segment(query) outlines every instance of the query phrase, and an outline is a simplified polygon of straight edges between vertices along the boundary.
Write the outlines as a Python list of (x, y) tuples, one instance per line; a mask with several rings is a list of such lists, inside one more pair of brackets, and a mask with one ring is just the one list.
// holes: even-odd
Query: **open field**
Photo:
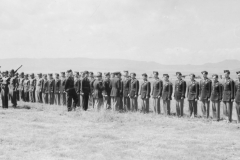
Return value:
[[(116, 159), (192, 159), (239, 159), (240, 155), (240, 125), (235, 123), (227, 124), (223, 121), (217, 122), (200, 118), (195, 119), (183, 118), (177, 118), (173, 116), (167, 117), (161, 115), (134, 113), (113, 113), (109, 111), (101, 112), (97, 112), (92, 109), (86, 112), (79, 110), (68, 113), (65, 107), (53, 106), (45, 106), (37, 104), (21, 104), (18, 109), (9, 108), (8, 110), (0, 109), (0, 159), (6, 160), (19, 159), (30, 160), (34, 159), (39, 160), (59, 160), (104, 159), (109, 160)], [(172, 113), (176, 109), (172, 106)], [(187, 106), (185, 108), (187, 113)]]

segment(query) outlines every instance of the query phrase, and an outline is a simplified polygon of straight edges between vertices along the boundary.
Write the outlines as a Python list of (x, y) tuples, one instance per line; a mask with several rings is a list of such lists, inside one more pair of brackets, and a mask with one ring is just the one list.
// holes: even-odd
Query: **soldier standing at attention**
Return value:
[(234, 100), (235, 95), (234, 97), (235, 92), (234, 94), (235, 85), (233, 80), (229, 77), (230, 73), (229, 69), (224, 71), (225, 75), (225, 79), (223, 85), (223, 104), (224, 104), (223, 108), (223, 112), (226, 119), (227, 119), (227, 123), (230, 123), (232, 120), (232, 107)]
[(110, 85), (111, 91), (111, 95), (110, 93), (111, 99), (112, 111), (118, 111), (119, 109), (120, 102), (118, 101), (120, 101), (120, 97), (121, 83), (119, 76), (119, 72), (115, 72), (114, 75), (116, 76), (112, 79), (111, 80)]
[(43, 103), (42, 93), (44, 80), (43, 81), (42, 74), (43, 73), (38, 73), (38, 79), (36, 81), (36, 88), (37, 102), (39, 103)]
[(170, 115), (171, 107), (170, 109), (170, 104), (172, 99), (173, 87), (172, 83), (169, 80), (169, 75), (167, 74), (163, 74), (164, 81), (163, 82), (163, 90), (162, 92), (163, 106), (165, 116)]
[(202, 71), (204, 72), (201, 72), (203, 76), (203, 80), (200, 81), (200, 87), (199, 91), (201, 104), (201, 108), (202, 110), (203, 116), (209, 118), (209, 115), (210, 101), (211, 92), (212, 88), (211, 90), (212, 85), (212, 81), (207, 77), (208, 73), (207, 71)]
[(235, 104), (237, 116), (237, 123), (240, 123), (240, 70), (238, 73), (237, 71), (238, 80), (235, 81), (235, 103), (237, 104)]
[(136, 78), (136, 73), (132, 73), (129, 75), (131, 75), (130, 90), (129, 89), (130, 104), (130, 110), (133, 111), (138, 111), (138, 103), (137, 99), (138, 101), (139, 86), (139, 82)]
[(9, 99), (8, 95), (9, 97), (9, 90), (10, 78), (8, 76), (8, 71), (4, 71), (6, 72), (3, 72), (2, 82), (1, 91), (2, 107), (6, 109), (8, 108), (8, 103)]
[(178, 117), (182, 117), (183, 116), (184, 108), (184, 100), (186, 92), (186, 83), (183, 79), (182, 81), (182, 74), (180, 72), (176, 72), (176, 75), (178, 80), (175, 81), (175, 88), (174, 97), (176, 101), (176, 114)]
[(61, 82), (60, 86), (61, 84), (60, 89), (61, 103), (61, 105), (65, 106), (66, 104), (66, 94), (65, 89), (64, 91), (66, 81), (65, 72), (61, 72)]
[(86, 110), (88, 109), (88, 105), (89, 95), (91, 91), (90, 84), (90, 80), (89, 82), (88, 76), (89, 72), (88, 71), (84, 71), (83, 76), (84, 76), (81, 82), (81, 88), (82, 102), (83, 110), (87, 111)]
[[(72, 111), (72, 108), (75, 110), (76, 108), (76, 106), (78, 102), (78, 96), (75, 90), (74, 85), (74, 80), (72, 70), (68, 70), (67, 72), (68, 76), (67, 74), (68, 77), (65, 84), (65, 90), (67, 94), (67, 105), (68, 111)], [(72, 106), (72, 98), (74, 102), (73, 103), (73, 107), (70, 106)]]
[(22, 72), (19, 77), (18, 81), (19, 87), (18, 85), (19, 95), (20, 100), (24, 101), (24, 88), (23, 84), (24, 80), (24, 72)]
[[(17, 87), (16, 92), (16, 98), (18, 102), (20, 99), (19, 93), (19, 89)], [(15, 73), (15, 76), (17, 80), (18, 84), (19, 87), (19, 73)]]
[(142, 101), (142, 111), (144, 114), (149, 112), (149, 101), (151, 90), (151, 83), (147, 80), (147, 76), (148, 77), (146, 73), (144, 73), (143, 75), (142, 73), (143, 83), (141, 85), (140, 90), (140, 94)]
[(220, 119), (220, 104), (222, 100), (222, 85), (218, 80), (218, 76), (219, 75), (215, 74), (211, 76), (213, 77), (212, 87), (212, 91), (211, 94), (210, 99), (212, 103), (212, 107), (213, 119), (217, 121), (221, 120)]
[(154, 112), (155, 114), (159, 114), (161, 113), (160, 100), (160, 99), (162, 95), (163, 85), (163, 81), (159, 79), (158, 75), (160, 74), (156, 71), (153, 72), (154, 77), (153, 86), (151, 96), (152, 94), (153, 102)]
[(94, 108), (99, 111), (102, 110), (103, 106), (103, 92), (104, 88), (102, 78), (102, 73), (100, 72), (98, 72), (96, 76), (98, 78), (94, 81), (93, 86), (93, 98), (95, 99), (94, 104)]
[(43, 100), (44, 104), (48, 104), (49, 102), (49, 97), (48, 99), (49, 95), (49, 82), (47, 78), (47, 74), (44, 74), (43, 77), (43, 90), (42, 88)]
[(131, 80), (129, 78), (128, 71), (124, 71), (124, 75), (123, 73), (124, 79), (122, 81), (121, 87), (122, 87), (121, 91), (122, 89), (123, 103), (123, 110), (127, 112), (128, 111), (130, 110), (130, 100), (129, 96), (130, 82)]
[(94, 104), (93, 91), (93, 84), (95, 80), (93, 72), (89, 72), (90, 87), (91, 89), (90, 88), (89, 101), (89, 108), (91, 105), (93, 109), (94, 108)]
[(76, 92), (78, 96), (79, 101), (78, 102), (76, 106), (79, 107), (80, 107), (80, 96), (81, 82), (79, 72), (76, 71), (74, 75), (74, 87)]
[(13, 107), (16, 108), (17, 106), (17, 95), (16, 97), (18, 85), (18, 80), (16, 76), (15, 75), (14, 70), (11, 70), (10, 75), (10, 79), (9, 90), (9, 94), (11, 102)]
[(60, 105), (60, 95), (61, 81), (59, 78), (59, 74), (57, 73), (55, 73), (55, 78), (54, 82), (55, 80), (54, 93), (54, 97), (55, 95), (54, 100), (54, 104), (56, 105)]
[(195, 82), (195, 75), (193, 74), (188, 75), (190, 76), (190, 81), (187, 88), (187, 95), (189, 103), (190, 117), (192, 118), (197, 117), (197, 103), (199, 95), (199, 84), (196, 80)]
[(119, 104), (119, 110), (123, 110), (123, 98), (122, 85), (122, 76), (121, 72), (119, 72), (120, 86), (120, 91)]
[(35, 103), (36, 101), (35, 97), (36, 98), (35, 94), (36, 88), (36, 80), (34, 76), (34, 73), (31, 74), (30, 84), (30, 88), (29, 92), (30, 96), (29, 94), (30, 102)]
[(49, 104), (52, 105), (54, 104), (55, 92), (54, 93), (55, 89), (55, 81), (53, 77), (52, 73), (47, 74), (49, 75)]
[(104, 92), (103, 90), (104, 98), (103, 96), (104, 104), (104, 109), (109, 109), (111, 106), (111, 100), (110, 93), (111, 95), (110, 80), (110, 73), (108, 72), (106, 73), (105, 74), (105, 81), (104, 79), (103, 84)]
[(27, 74), (25, 74), (25, 78), (23, 82), (24, 90), (24, 100), (25, 102), (29, 102), (29, 96), (30, 84), (30, 80), (28, 78), (29, 75)]

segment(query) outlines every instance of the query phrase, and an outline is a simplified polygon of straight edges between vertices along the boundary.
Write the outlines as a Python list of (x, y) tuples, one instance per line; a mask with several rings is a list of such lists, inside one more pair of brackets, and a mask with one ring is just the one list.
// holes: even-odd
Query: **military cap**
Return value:
[(17, 73), (16, 71), (15, 75), (19, 75), (18, 71)]
[(205, 74), (207, 75), (209, 73), (207, 71), (203, 71), (200, 73)]
[(20, 75), (24, 75), (24, 72), (21, 72)]
[(218, 78), (218, 75), (217, 74), (213, 74), (212, 77), (214, 77)]
[(65, 72), (61, 72), (61, 75), (65, 75)]
[(65, 72), (69, 73), (73, 71), (72, 70), (70, 69)]
[(30, 76), (34, 76), (34, 73), (31, 73)]
[(158, 71), (153, 71), (153, 74), (159, 75)]
[(83, 74), (89, 74), (89, 72), (88, 71), (84, 71)]
[(240, 72), (239, 70), (238, 72), (235, 73), (238, 74), (240, 73)]
[(228, 70), (224, 70), (224, 73), (226, 73), (230, 74), (230, 71)]
[(145, 73), (143, 73), (142, 76), (147, 77), (147, 74)]
[(129, 75), (133, 75), (136, 76), (136, 73), (133, 72)]
[(54, 74), (50, 73), (47, 75), (51, 76)]
[(42, 75), (42, 73), (37, 73), (37, 75)]
[(195, 77), (195, 74), (191, 73), (191, 74), (188, 75), (191, 76)]
[(30, 74), (25, 74), (25, 77), (28, 77), (29, 75)]
[(13, 73), (15, 72), (15, 71), (13, 69), (8, 72)]
[(59, 73), (55, 73), (56, 76), (59, 76)]
[(79, 72), (77, 71), (74, 72), (76, 73), (74, 74), (79, 75)]
[(110, 74), (110, 72), (105, 72), (104, 74), (105, 76), (109, 76)]
[(120, 72), (113, 72), (114, 75), (122, 74)]
[(6, 70), (5, 73), (6, 74), (10, 73)]
[(101, 72), (97, 72), (96, 78), (97, 77), (102, 77), (102, 73)]
[(48, 74), (43, 74), (43, 77), (46, 77), (47, 75)]
[(180, 72), (176, 72), (176, 75), (182, 75), (182, 73)]
[(126, 70), (122, 71), (127, 73), (130, 72)]
[(163, 74), (163, 77), (166, 77), (164, 76), (169, 77), (169, 75), (167, 74)]

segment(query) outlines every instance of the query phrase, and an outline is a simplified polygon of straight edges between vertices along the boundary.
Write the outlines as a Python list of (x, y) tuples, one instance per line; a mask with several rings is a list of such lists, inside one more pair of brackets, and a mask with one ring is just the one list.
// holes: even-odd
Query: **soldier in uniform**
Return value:
[(24, 100), (24, 88), (23, 84), (24, 80), (24, 72), (22, 72), (19, 77), (18, 82), (19, 86), (18, 87), (19, 93), (19, 97), (23, 102)]
[(96, 76), (98, 78), (94, 81), (93, 86), (93, 98), (95, 99), (94, 104), (94, 108), (99, 111), (102, 110), (103, 106), (103, 92), (104, 88), (102, 78), (102, 73), (100, 72), (98, 72)]
[(17, 106), (17, 94), (16, 96), (17, 92), (18, 84), (18, 80), (16, 76), (15, 75), (14, 70), (11, 70), (10, 74), (11, 78), (10, 76), (9, 92), (10, 99), (13, 107), (16, 108)]
[(55, 81), (53, 77), (52, 73), (47, 74), (49, 75), (49, 81), (48, 79), (49, 83), (49, 104), (52, 105), (54, 104), (55, 94), (54, 90), (55, 92)]
[(39, 103), (43, 103), (43, 99), (42, 94), (44, 79), (42, 77), (42, 73), (38, 73), (38, 79), (36, 81), (36, 88), (37, 102)]
[(43, 102), (44, 104), (48, 104), (49, 102), (49, 82), (47, 78), (47, 74), (44, 74), (43, 77), (43, 88), (42, 88)]
[(81, 82), (81, 90), (80, 92), (82, 96), (82, 104), (83, 110), (87, 111), (86, 110), (88, 109), (88, 105), (89, 95), (91, 91), (90, 84), (90, 80), (89, 82), (88, 76), (89, 72), (88, 71), (84, 71), (83, 76), (84, 76)]
[(143, 79), (143, 83), (141, 85), (140, 90), (140, 94), (142, 101), (142, 112), (144, 113), (148, 113), (149, 111), (149, 101), (151, 90), (151, 83), (147, 80), (147, 76), (148, 77), (146, 73), (145, 73), (143, 74), (142, 75)]
[(60, 94), (61, 90), (60, 92), (61, 85), (61, 81), (59, 77), (59, 75), (57, 72), (55, 75), (55, 79), (54, 82), (55, 80), (54, 93), (54, 97), (55, 95), (54, 100), (54, 104), (56, 105), (60, 105)]
[(115, 72), (114, 75), (116, 76), (112, 79), (111, 80), (110, 85), (111, 91), (111, 95), (110, 93), (111, 99), (111, 105), (112, 105), (111, 107), (113, 111), (118, 111), (119, 109), (120, 102), (120, 98), (121, 82), (119, 76), (119, 72)]
[(156, 71), (154, 71), (153, 74), (154, 74), (154, 78), (152, 91), (151, 96), (152, 94), (153, 101), (154, 113), (156, 114), (160, 114), (161, 112), (160, 103), (160, 99), (162, 95), (163, 83), (163, 81), (159, 79), (159, 76), (158, 78), (159, 73)]
[[(20, 101), (19, 90), (19, 88), (17, 88), (16, 91), (16, 97), (17, 101)], [(19, 73), (15, 73), (15, 76), (17, 80), (18, 84), (19, 87)]]
[(35, 103), (36, 102), (36, 98), (35, 94), (36, 90), (36, 80), (33, 72), (30, 76), (31, 77), (30, 82), (30, 87), (29, 94), (30, 102)]
[(122, 88), (121, 91), (122, 89), (123, 103), (123, 110), (125, 111), (129, 111), (130, 109), (130, 101), (129, 94), (130, 84), (131, 80), (129, 78), (128, 71), (124, 71), (124, 80), (123, 78), (121, 86)]
[(169, 80), (169, 75), (167, 74), (163, 74), (164, 81), (163, 82), (163, 90), (162, 92), (163, 106), (165, 116), (170, 115), (171, 107), (170, 109), (170, 104), (172, 99), (173, 87), (172, 83)]
[(6, 72), (3, 72), (2, 82), (1, 91), (2, 107), (6, 109), (7, 107), (8, 109), (8, 103), (9, 99), (8, 95), (9, 97), (9, 90), (10, 78), (8, 76), (8, 71), (4, 71)]
[(191, 74), (189, 75), (190, 77), (190, 81), (187, 87), (187, 95), (189, 103), (190, 117), (192, 118), (197, 117), (197, 103), (199, 95), (199, 84), (195, 79), (195, 74)]
[(93, 72), (89, 72), (90, 87), (91, 89), (90, 88), (89, 101), (89, 108), (91, 105), (93, 109), (94, 108), (94, 104), (93, 91), (93, 84), (95, 80)]
[(25, 74), (25, 78), (23, 82), (24, 92), (24, 100), (25, 102), (29, 102), (29, 96), (30, 84), (30, 80), (28, 79), (29, 75), (30, 74)]
[[(72, 108), (75, 110), (79, 99), (74, 87), (74, 80), (72, 70), (69, 70), (67, 71), (68, 77), (65, 84), (65, 90), (67, 94), (67, 105), (68, 111), (72, 111)], [(73, 107), (70, 106), (72, 106), (72, 98), (74, 102), (73, 103)]]
[(235, 104), (237, 116), (237, 123), (240, 123), (240, 71), (238, 71), (237, 73), (236, 71), (238, 78), (235, 82), (235, 103), (237, 104)]
[(202, 71), (204, 72), (201, 72), (203, 76), (203, 78), (200, 82), (200, 86), (199, 93), (201, 103), (201, 107), (203, 115), (203, 116), (209, 118), (209, 115), (210, 101), (211, 92), (212, 88), (211, 90), (212, 85), (212, 81), (207, 77), (208, 73), (207, 71)]
[(178, 117), (182, 117), (183, 116), (184, 108), (184, 102), (186, 91), (186, 83), (182, 78), (182, 74), (179, 72), (177, 72), (176, 75), (178, 79), (178, 80), (175, 81), (175, 88), (174, 97), (176, 101), (176, 113)]
[(225, 75), (225, 79), (223, 83), (223, 102), (224, 106), (223, 107), (223, 111), (224, 115), (227, 120), (227, 124), (228, 123), (232, 121), (232, 107), (233, 103), (235, 96), (234, 98), (234, 93), (235, 85), (233, 80), (229, 77), (230, 73), (229, 69), (224, 71)]
[(107, 72), (105, 74), (105, 81), (104, 79), (103, 84), (104, 92), (103, 90), (104, 98), (103, 96), (104, 104), (104, 109), (109, 109), (111, 106), (111, 100), (110, 93), (111, 95), (110, 80), (110, 74), (111, 73)]
[(130, 110), (133, 111), (138, 111), (138, 103), (137, 99), (138, 101), (139, 86), (139, 82), (136, 78), (136, 73), (131, 73), (130, 76), (131, 74), (131, 79), (129, 92), (130, 102)]
[(66, 104), (66, 94), (65, 89), (64, 91), (66, 81), (65, 72), (61, 72), (61, 81), (60, 88), (61, 86), (60, 90), (61, 104), (61, 105), (65, 106)]
[(213, 80), (212, 85), (211, 90), (212, 88), (210, 99), (212, 103), (212, 107), (213, 119), (217, 121), (221, 120), (220, 119), (220, 104), (222, 100), (222, 85), (218, 80), (218, 76), (219, 75), (215, 74), (213, 76), (212, 74)]
[(120, 91), (119, 104), (119, 110), (123, 110), (123, 98), (122, 85), (122, 81), (123, 81), (121, 72), (119, 72), (120, 86)]
[(76, 92), (78, 96), (79, 101), (78, 102), (77, 107), (80, 107), (80, 96), (81, 82), (79, 72), (76, 71), (74, 75), (74, 87)]

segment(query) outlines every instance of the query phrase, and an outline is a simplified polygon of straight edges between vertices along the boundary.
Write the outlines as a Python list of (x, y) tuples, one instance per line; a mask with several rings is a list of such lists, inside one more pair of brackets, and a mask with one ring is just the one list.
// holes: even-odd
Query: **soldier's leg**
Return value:
[(183, 116), (184, 112), (184, 99), (181, 99), (180, 102), (180, 116)]
[(206, 100), (206, 110), (207, 118), (209, 118), (210, 110), (210, 101)]
[(9, 94), (6, 90), (5, 95), (5, 108), (8, 108), (9, 96)]
[(54, 95), (55, 96), (54, 100), (54, 104), (57, 105), (58, 101), (57, 103), (58, 100), (58, 97), (56, 96), (58, 96), (56, 92)]
[(72, 91), (71, 95), (72, 94), (73, 101), (74, 99), (73, 106), (74, 110), (75, 110), (79, 100), (78, 95), (75, 91)]
[(141, 99), (142, 112), (145, 113), (146, 113), (146, 103), (145, 99)]
[(146, 113), (149, 113), (149, 99), (150, 98), (146, 99)]
[(19, 90), (16, 90), (16, 100), (19, 101)]
[(161, 107), (160, 102), (160, 98), (156, 98), (157, 112), (159, 114), (161, 114)]
[(228, 121), (231, 122), (232, 120), (232, 109), (233, 103), (232, 102), (228, 102), (227, 104), (228, 116)]
[(237, 117), (237, 123), (240, 123), (240, 103), (236, 102), (235, 104)]
[(133, 112), (135, 109), (134, 102), (135, 104), (135, 99), (134, 98), (130, 98), (130, 110)]
[(193, 101), (194, 114), (194, 117), (197, 117), (197, 101)]
[(224, 101), (223, 104), (223, 111), (224, 119), (227, 119), (228, 115), (227, 106), (227, 102)]
[(33, 91), (32, 95), (33, 93), (33, 102), (35, 103), (36, 102), (36, 98), (35, 91)]
[(12, 103), (13, 107), (16, 107), (17, 105), (17, 92), (15, 91), (13, 91), (12, 96)]
[(72, 106), (71, 108), (72, 104), (72, 97), (70, 93), (67, 93), (67, 106), (68, 112), (71, 111), (72, 111)]
[(167, 100), (163, 100), (163, 104), (164, 114), (166, 117), (167, 113)]
[(189, 112), (191, 114), (189, 114), (191, 118), (193, 115), (193, 101), (191, 100), (189, 100)]
[(80, 107), (80, 94), (77, 94), (78, 99), (78, 103), (75, 105), (78, 107)]
[(5, 101), (4, 90), (2, 88), (1, 92), (1, 96), (2, 104), (2, 108), (5, 108)]
[(202, 99), (201, 104), (202, 116), (205, 117), (206, 117), (206, 102), (207, 101), (203, 100)]
[(171, 101), (169, 100), (167, 100), (167, 114), (170, 115), (171, 109)]
[(213, 119), (216, 120), (217, 120), (217, 102), (216, 101), (212, 101), (212, 111)]
[(180, 100), (176, 100), (176, 115), (179, 116), (180, 116)]

